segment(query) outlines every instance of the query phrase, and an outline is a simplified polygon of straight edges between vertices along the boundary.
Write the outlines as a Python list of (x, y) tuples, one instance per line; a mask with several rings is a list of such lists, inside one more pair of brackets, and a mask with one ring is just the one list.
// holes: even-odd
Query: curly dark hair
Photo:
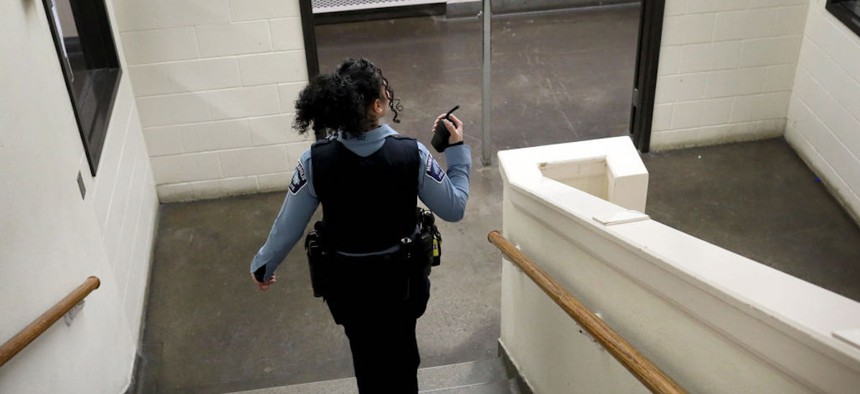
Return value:
[[(373, 126), (373, 120), (368, 118), (368, 110), (375, 100), (382, 98), (388, 101), (389, 107), (394, 114), (393, 122), (399, 123), (398, 115), (403, 109), (390, 86), (381, 69), (365, 58), (357, 59), (350, 58), (343, 62), (334, 72), (317, 76), (300, 93), (295, 105), (296, 111), (294, 127), (301, 134), (307, 133), (309, 127), (313, 129), (318, 138), (342, 131), (349, 137), (363, 138), (363, 133)], [(383, 90), (386, 97), (380, 97)]]

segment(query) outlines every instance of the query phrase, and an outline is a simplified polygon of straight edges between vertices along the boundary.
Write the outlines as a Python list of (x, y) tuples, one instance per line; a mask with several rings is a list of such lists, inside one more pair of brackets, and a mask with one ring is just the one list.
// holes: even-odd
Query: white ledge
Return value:
[[(843, 393), (845, 388), (860, 383), (860, 304), (847, 298), (661, 224), (636, 211), (644, 211), (647, 186), (647, 172), (628, 137), (620, 137), (499, 152), (500, 167), (505, 183), (506, 200), (527, 214), (542, 218), (545, 225), (596, 256), (626, 256), (610, 251), (619, 248), (632, 258), (607, 259), (606, 263), (653, 292), (681, 307), (690, 315), (716, 330), (811, 388)], [(584, 168), (605, 162), (608, 183), (606, 191), (583, 191), (571, 186), (577, 181), (565, 177), (562, 171), (545, 171), (547, 167), (567, 165), (567, 170), (578, 171), (585, 177), (600, 177), (576, 167), (576, 163), (585, 163)], [(605, 241), (584, 241), (571, 234), (571, 223), (589, 231), (578, 235), (595, 234)], [(673, 278), (667, 280), (688, 285), (667, 285), (666, 278)], [(517, 234), (510, 234), (511, 242), (518, 243)], [(774, 331), (761, 331), (761, 322)]]

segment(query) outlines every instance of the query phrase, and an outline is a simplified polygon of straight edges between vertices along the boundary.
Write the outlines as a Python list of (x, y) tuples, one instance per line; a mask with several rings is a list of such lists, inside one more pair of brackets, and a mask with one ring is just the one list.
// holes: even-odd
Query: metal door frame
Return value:
[(307, 68), (308, 76), (309, 80), (315, 78), (319, 73), (319, 63), (315, 30), (314, 18), (311, 0), (300, 0), (300, 5), (301, 17)]
[[(641, 5), (634, 82), (630, 120), (629, 133), (635, 145), (640, 152), (645, 153), (650, 150), (650, 143), (651, 131), (654, 110), (658, 68), (665, 4), (665, 0), (642, 0)], [(301, 15), (308, 76), (310, 80), (319, 74), (319, 64), (314, 19), (311, 0), (300, 0)]]
[(654, 110), (658, 68), (665, 4), (665, 0), (642, 0), (641, 4), (639, 34), (637, 48), (636, 63), (629, 132), (635, 145), (640, 152), (645, 153), (649, 151), (652, 124)]

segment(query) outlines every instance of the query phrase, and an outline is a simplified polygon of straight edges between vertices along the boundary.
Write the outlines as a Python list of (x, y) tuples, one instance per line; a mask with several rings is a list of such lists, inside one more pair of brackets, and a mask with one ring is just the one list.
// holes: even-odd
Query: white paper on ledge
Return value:
[(834, 337), (835, 337), (855, 347), (860, 348), (860, 328), (849, 329), (836, 331), (833, 332)]
[(593, 217), (594, 220), (602, 224), (607, 226), (641, 221), (651, 219), (648, 215), (638, 211), (632, 210), (627, 210), (604, 215), (598, 215)]

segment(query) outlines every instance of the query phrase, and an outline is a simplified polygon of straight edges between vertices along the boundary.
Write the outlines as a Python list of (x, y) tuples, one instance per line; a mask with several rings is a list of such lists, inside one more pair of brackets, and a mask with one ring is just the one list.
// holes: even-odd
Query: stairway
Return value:
[[(501, 359), (497, 358), (488, 359), (436, 367), (425, 368), (418, 370), (418, 377), (420, 393), (445, 394), (520, 394), (516, 380), (508, 375)], [(355, 378), (341, 379), (240, 392), (242, 394), (358, 394)]]

